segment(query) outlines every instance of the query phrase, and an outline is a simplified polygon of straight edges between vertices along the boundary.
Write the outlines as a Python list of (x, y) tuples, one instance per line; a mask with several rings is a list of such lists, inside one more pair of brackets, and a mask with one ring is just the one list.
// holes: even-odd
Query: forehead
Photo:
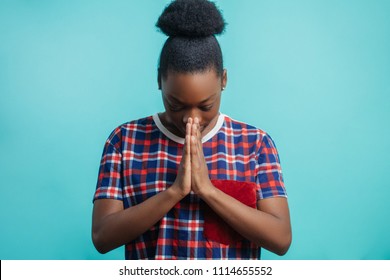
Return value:
[(207, 71), (198, 73), (183, 73), (169, 72), (166, 78), (162, 80), (162, 89), (163, 93), (166, 98), (176, 100), (185, 103), (190, 102), (190, 103), (202, 101), (212, 97), (217, 94), (220, 89), (220, 78), (214, 70)]

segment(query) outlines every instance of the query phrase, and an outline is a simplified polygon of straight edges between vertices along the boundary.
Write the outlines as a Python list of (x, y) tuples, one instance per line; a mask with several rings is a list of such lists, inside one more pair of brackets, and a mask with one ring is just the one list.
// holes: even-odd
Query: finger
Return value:
[(190, 156), (191, 150), (191, 137), (190, 135), (186, 135), (185, 142), (185, 153), (184, 151), (185, 156)]
[(198, 150), (197, 147), (197, 142), (198, 142), (196, 137), (193, 135), (191, 135), (190, 138), (190, 147), (191, 151), (190, 152), (191, 156), (196, 155)]
[(193, 136), (197, 136), (198, 124), (198, 118), (195, 118), (192, 124), (191, 131), (191, 135)]
[(190, 154), (191, 148), (191, 143), (192, 125), (193, 121), (192, 118), (189, 118), (186, 125), (186, 134), (185, 141), (186, 153), (189, 157)]
[(189, 135), (191, 135), (192, 125), (192, 120), (190, 117), (186, 125), (186, 136)]
[(195, 117), (194, 122), (195, 127), (193, 125), (193, 131), (196, 127), (195, 132), (196, 133), (192, 133), (197, 139), (197, 146), (196, 144), (197, 153), (199, 156), (203, 156), (202, 138), (200, 128), (199, 118)]
[(198, 142), (196, 137), (192, 135), (191, 138), (191, 149), (190, 153), (191, 157), (191, 164), (192, 168), (195, 168), (192, 170), (197, 170), (200, 166), (200, 161), (198, 152), (197, 143)]
[(206, 161), (204, 156), (202, 143), (200, 139), (197, 142), (197, 143), (196, 147), (193, 148), (196, 148), (197, 152), (196, 152), (200, 161), (200, 162), (205, 163)]
[(196, 124), (197, 130), (196, 136), (201, 140), (201, 136), (200, 125), (199, 119), (196, 117), (195, 116), (194, 123)]
[(193, 123), (191, 129), (191, 149), (192, 153), (190, 154), (195, 156), (197, 155), (198, 147), (197, 149), (198, 143), (198, 128), (196, 123)]
[(184, 155), (188, 160), (190, 159), (191, 147), (191, 124), (189, 123), (187, 123), (186, 128), (186, 133), (184, 146), (185, 152), (184, 150)]
[(186, 134), (184, 142), (183, 153), (182, 159), (181, 161), (182, 165), (188, 166), (189, 163), (190, 165), (190, 161), (191, 141), (191, 123), (189, 122), (187, 122), (186, 127)]
[(192, 154), (198, 156), (198, 160), (201, 161), (205, 161), (201, 159), (204, 158), (203, 151), (201, 135), (200, 128), (199, 120), (196, 116), (194, 119), (194, 122), (192, 126), (191, 136), (192, 142), (191, 148), (192, 150)]
[(201, 145), (201, 136), (199, 122), (198, 118), (195, 118), (194, 120), (194, 124), (192, 125), (192, 129), (191, 133), (192, 137), (196, 138), (195, 139), (194, 142), (195, 144), (194, 149), (197, 149), (199, 152), (198, 146)]
[(191, 168), (191, 154), (190, 156), (191, 151), (190, 140), (190, 136), (186, 136), (184, 148), (183, 154), (181, 162), (181, 164), (184, 169), (184, 170), (189, 171)]

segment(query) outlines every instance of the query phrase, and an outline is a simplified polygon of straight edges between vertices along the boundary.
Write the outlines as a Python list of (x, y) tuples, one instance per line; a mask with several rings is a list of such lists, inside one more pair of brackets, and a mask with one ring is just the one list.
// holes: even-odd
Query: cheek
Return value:
[(181, 123), (183, 117), (181, 113), (179, 112), (170, 112), (166, 114), (167, 118), (167, 120), (168, 122), (178, 124), (176, 123)]
[(208, 112), (203, 112), (202, 117), (203, 120), (207, 125), (213, 121), (217, 118), (218, 118), (219, 112), (219, 110), (212, 110)]

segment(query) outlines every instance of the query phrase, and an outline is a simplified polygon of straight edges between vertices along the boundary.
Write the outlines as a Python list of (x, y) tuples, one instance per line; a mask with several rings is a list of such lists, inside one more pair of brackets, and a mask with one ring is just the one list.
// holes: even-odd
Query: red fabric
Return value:
[[(221, 218), (205, 203), (204, 214), (204, 237), (211, 241), (215, 241), (226, 245), (233, 244), (242, 240), (244, 238), (232, 228)], [(256, 208), (257, 199), (256, 195), (256, 191), (257, 185), (251, 182), (243, 182), (228, 180), (211, 180), (213, 185), (225, 193), (236, 199), (244, 204), (249, 206), (253, 208)]]

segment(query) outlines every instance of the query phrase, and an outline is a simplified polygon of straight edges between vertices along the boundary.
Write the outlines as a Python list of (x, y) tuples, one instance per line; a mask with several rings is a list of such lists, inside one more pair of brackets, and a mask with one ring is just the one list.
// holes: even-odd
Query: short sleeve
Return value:
[(118, 131), (114, 131), (110, 136), (106, 142), (104, 148), (100, 164), (96, 189), (93, 200), (94, 201), (97, 199), (116, 199), (121, 200), (123, 199), (122, 182), (121, 169), (122, 171), (122, 155), (118, 146), (120, 139), (120, 133), (118, 136)]
[(287, 197), (287, 195), (284, 184), (280, 162), (278, 152), (272, 139), (268, 134), (264, 133), (262, 136), (260, 147), (257, 156), (257, 173), (256, 182), (259, 186), (257, 194), (258, 194), (258, 199), (263, 199), (273, 197)]

